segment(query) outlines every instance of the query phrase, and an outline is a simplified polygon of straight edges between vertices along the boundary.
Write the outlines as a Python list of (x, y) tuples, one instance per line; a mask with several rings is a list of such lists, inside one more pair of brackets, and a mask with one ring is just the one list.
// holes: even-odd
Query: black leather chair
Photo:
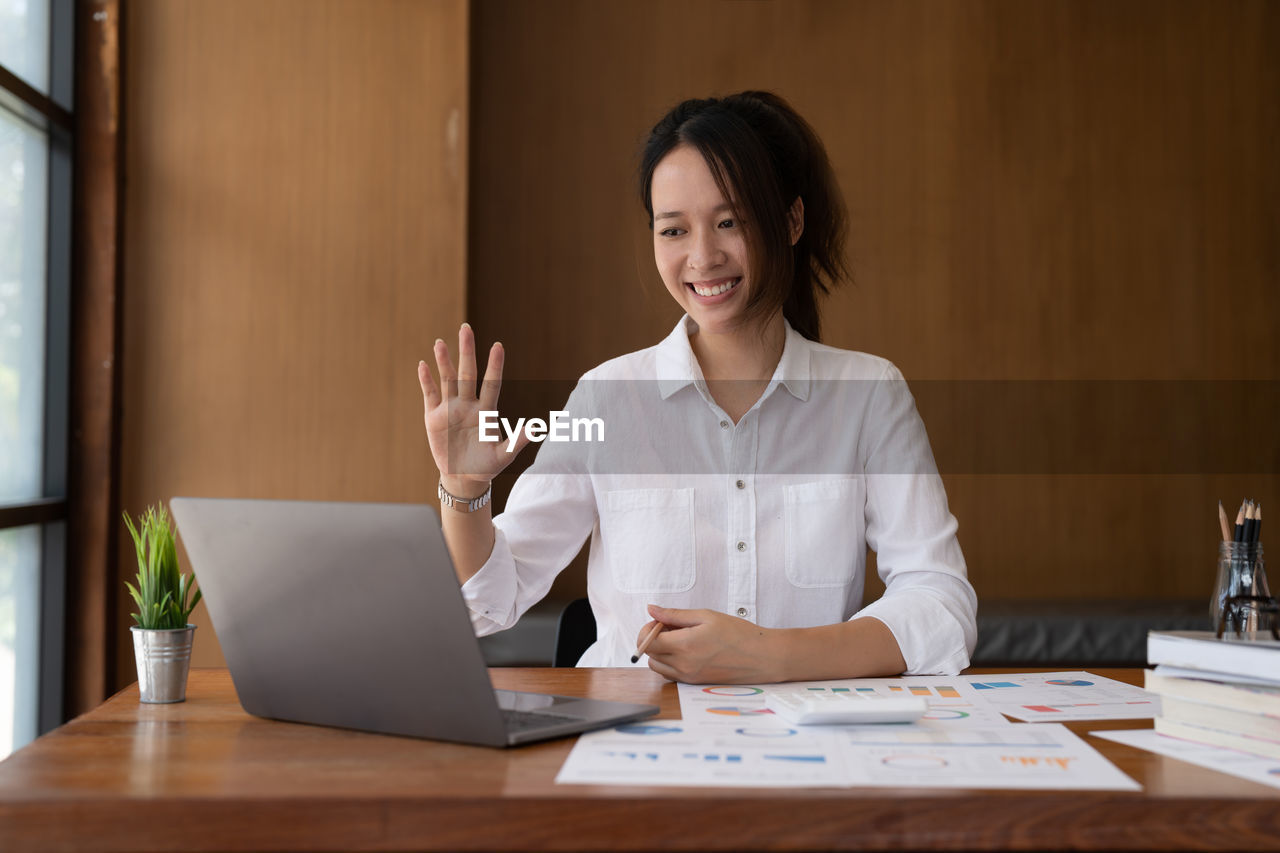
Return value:
[(1212, 630), (1206, 599), (1190, 600), (1087, 600), (1069, 601), (1045, 600), (980, 600), (978, 611), (978, 642), (970, 663), (974, 666), (1003, 667), (1053, 667), (1073, 669), (1095, 666), (1146, 667), (1147, 633), (1152, 630)]
[(597, 626), (588, 599), (580, 598), (570, 602), (561, 613), (557, 626), (553, 666), (558, 667), (574, 667), (585, 651), (597, 639)]
[[(1146, 665), (1146, 637), (1149, 630), (1213, 630), (1204, 600), (1184, 601), (998, 601), (981, 601), (978, 613), (978, 642), (971, 663), (976, 666), (1083, 668), (1089, 666), (1141, 667)], [(553, 666), (573, 667), (597, 637), (596, 623), (587, 598), (572, 601), (561, 610), (556, 629)]]

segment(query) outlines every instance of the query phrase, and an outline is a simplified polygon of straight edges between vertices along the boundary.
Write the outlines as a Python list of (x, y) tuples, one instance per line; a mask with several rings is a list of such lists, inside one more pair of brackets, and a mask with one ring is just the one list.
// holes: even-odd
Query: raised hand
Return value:
[(505, 353), (501, 343), (494, 343), (490, 350), (483, 381), (477, 386), (477, 368), (474, 332), (465, 322), (458, 332), (459, 362), (455, 369), (447, 344), (439, 338), (434, 344), (434, 355), (439, 375), (439, 385), (426, 361), (419, 362), (418, 375), (424, 399), (424, 419), (429, 444), (446, 490), (460, 498), (472, 498), (483, 494), (494, 477), (503, 470), (528, 443), (528, 437), (521, 432), (513, 449), (509, 453), (506, 441), (480, 442), (479, 420), (481, 411), (496, 411), (502, 377)]

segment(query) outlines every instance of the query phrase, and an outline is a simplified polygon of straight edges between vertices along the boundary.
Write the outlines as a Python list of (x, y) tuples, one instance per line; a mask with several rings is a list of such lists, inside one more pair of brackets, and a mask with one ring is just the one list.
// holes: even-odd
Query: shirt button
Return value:
[(726, 420), (722, 420), (720, 423), (720, 426), (725, 429), (727, 429), (730, 427), (730, 423)]
[(746, 550), (746, 543), (740, 540), (737, 544), (737, 550), (741, 552)]
[(740, 489), (745, 489), (745, 482), (742, 480), (737, 480), (735, 484), (737, 489), (742, 490)]
[(745, 617), (748, 612), (747, 608), (743, 607), (739, 607), (736, 612), (739, 617)]

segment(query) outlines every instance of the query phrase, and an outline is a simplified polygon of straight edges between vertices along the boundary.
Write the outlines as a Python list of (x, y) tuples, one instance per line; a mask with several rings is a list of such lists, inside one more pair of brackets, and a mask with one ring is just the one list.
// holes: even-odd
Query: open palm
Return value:
[(433, 349), (440, 379), (438, 384), (427, 362), (419, 362), (418, 375), (423, 394), (425, 426), (434, 461), (447, 484), (463, 484), (475, 487), (461, 491), (483, 492), (489, 482), (509, 464), (529, 441), (522, 432), (510, 453), (506, 441), (480, 442), (479, 420), (481, 411), (496, 411), (502, 378), (505, 353), (500, 342), (491, 347), (483, 381), (477, 385), (477, 368), (474, 333), (469, 325), (464, 324), (459, 331), (459, 363), (455, 369), (446, 342), (437, 340)]

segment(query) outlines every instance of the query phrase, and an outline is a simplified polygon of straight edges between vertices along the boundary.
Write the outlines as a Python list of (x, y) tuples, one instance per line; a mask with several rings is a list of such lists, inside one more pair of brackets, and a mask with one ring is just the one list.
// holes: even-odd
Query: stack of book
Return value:
[(1157, 732), (1177, 738), (1280, 759), (1280, 643), (1272, 641), (1247, 641), (1215, 638), (1213, 632), (1189, 631), (1151, 631), (1148, 636), (1148, 660), (1155, 668), (1146, 672), (1145, 688), (1161, 696), (1161, 710), (1154, 723)]

